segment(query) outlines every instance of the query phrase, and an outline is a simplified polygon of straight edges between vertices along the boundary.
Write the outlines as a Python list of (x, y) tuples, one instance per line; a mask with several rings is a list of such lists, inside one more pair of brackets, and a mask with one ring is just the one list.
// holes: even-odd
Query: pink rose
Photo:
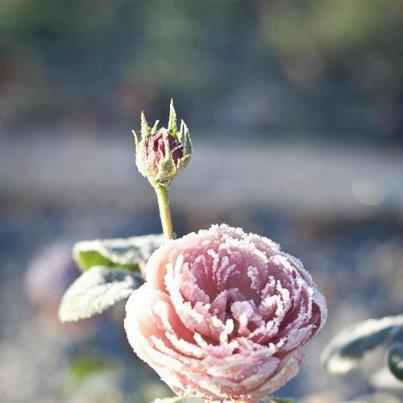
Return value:
[(173, 390), (179, 396), (197, 396), (209, 400), (223, 401), (232, 399), (254, 401), (275, 391), (297, 374), (303, 357), (301, 347), (318, 332), (326, 320), (327, 312), (325, 301), (299, 260), (281, 251), (277, 244), (266, 238), (224, 225), (216, 225), (207, 230), (203, 230), (166, 243), (153, 253), (146, 266), (147, 282), (130, 296), (126, 306), (125, 327), (129, 342), (138, 356), (150, 365)]

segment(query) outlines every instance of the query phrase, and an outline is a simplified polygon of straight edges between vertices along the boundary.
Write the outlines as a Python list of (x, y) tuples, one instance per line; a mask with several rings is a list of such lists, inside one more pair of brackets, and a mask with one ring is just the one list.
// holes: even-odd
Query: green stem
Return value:
[(154, 186), (157, 197), (159, 208), (160, 217), (164, 235), (168, 239), (174, 239), (174, 235), (173, 228), (169, 203), (167, 187), (159, 185)]

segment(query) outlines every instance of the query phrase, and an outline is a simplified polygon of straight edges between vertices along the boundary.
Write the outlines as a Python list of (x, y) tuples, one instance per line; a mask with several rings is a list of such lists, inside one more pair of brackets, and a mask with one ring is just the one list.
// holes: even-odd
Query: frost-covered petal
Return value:
[(147, 282), (131, 296), (127, 304), (125, 326), (129, 341), (136, 353), (156, 370), (164, 381), (179, 395), (190, 395), (218, 401), (234, 399), (249, 401), (257, 401), (259, 397), (270, 394), (282, 386), (297, 373), (302, 359), (301, 347), (318, 332), (325, 322), (327, 313), (325, 300), (316, 287), (311, 277), (299, 260), (281, 251), (279, 246), (271, 240), (224, 225), (214, 225), (210, 229), (189, 234), (179, 239), (167, 242), (154, 252), (147, 264), (146, 271)]

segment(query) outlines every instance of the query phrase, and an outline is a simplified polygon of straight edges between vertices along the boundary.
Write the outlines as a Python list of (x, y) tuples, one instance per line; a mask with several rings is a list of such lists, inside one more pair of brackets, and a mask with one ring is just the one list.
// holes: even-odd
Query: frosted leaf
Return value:
[(144, 266), (151, 254), (165, 241), (163, 234), (157, 235), (149, 235), (136, 237), (132, 237), (125, 239), (114, 239), (83, 241), (76, 243), (73, 248), (73, 258), (82, 271), (84, 271), (94, 266), (103, 266), (124, 268), (128, 270), (141, 270)]
[(124, 270), (107, 267), (95, 266), (83, 273), (66, 291), (62, 299), (59, 310), (59, 317), (62, 322), (73, 321), (89, 318), (95, 315), (103, 312), (114, 305), (118, 302), (129, 297), (133, 290), (141, 286), (142, 280), (139, 274)]
[(391, 347), (388, 353), (387, 362), (388, 362), (388, 366), (391, 372), (398, 380), (403, 381), (403, 343), (397, 343), (392, 346)]
[(322, 360), (327, 371), (331, 373), (338, 374), (346, 373), (356, 367), (364, 354), (369, 351), (378, 347), (386, 342), (399, 332), (403, 327), (403, 315), (385, 317), (380, 319), (370, 319), (346, 328), (332, 339), (322, 355)]
[(403, 382), (397, 379), (391, 372), (389, 368), (385, 366), (376, 371), (370, 378), (370, 384), (377, 389), (388, 390), (386, 389), (400, 391), (398, 392), (403, 393)]

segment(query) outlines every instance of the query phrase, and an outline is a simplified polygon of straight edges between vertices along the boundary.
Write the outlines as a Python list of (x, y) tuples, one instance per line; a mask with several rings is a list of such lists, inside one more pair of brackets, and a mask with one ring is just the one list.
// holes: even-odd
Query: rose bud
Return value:
[(319, 332), (326, 320), (327, 310), (324, 298), (299, 260), (281, 251), (279, 245), (266, 238), (224, 225), (214, 225), (210, 229), (189, 234), (179, 239), (168, 241), (153, 253), (146, 266), (146, 282), (130, 296), (126, 306), (125, 327), (129, 342), (139, 357), (150, 365), (172, 389), (178, 396), (197, 396), (209, 401), (222, 401), (233, 400), (255, 402), (277, 390), (297, 374), (303, 358), (302, 346)]
[(180, 130), (177, 132), (177, 120), (175, 110), (171, 99), (170, 110), (170, 115), (168, 124), (168, 128), (158, 128), (159, 121), (155, 122), (154, 126), (150, 129), (143, 112), (141, 118), (141, 138), (133, 131), (136, 147), (136, 164), (141, 174), (147, 178), (153, 186), (162, 185), (168, 187), (179, 171), (187, 165), (190, 160), (191, 154), (191, 144), (189, 131), (184, 121), (181, 121)]

